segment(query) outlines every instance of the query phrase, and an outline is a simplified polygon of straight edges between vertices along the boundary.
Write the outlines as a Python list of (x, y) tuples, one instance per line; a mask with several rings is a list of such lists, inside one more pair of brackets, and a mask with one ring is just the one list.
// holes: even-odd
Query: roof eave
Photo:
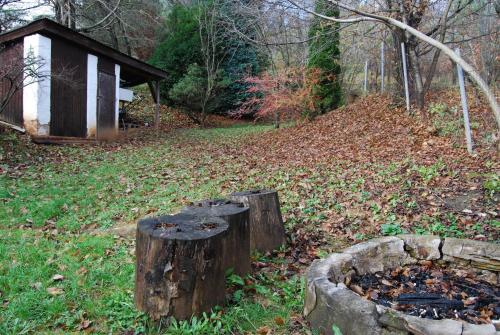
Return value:
[(132, 67), (140, 71), (145, 73), (150, 77), (154, 77), (155, 81), (167, 78), (167, 73), (153, 66), (118, 51), (91, 38), (70, 29), (48, 19), (40, 19), (27, 25), (0, 35), (0, 44), (15, 40), (36, 33), (54, 35), (70, 42), (75, 43), (94, 53), (113, 59), (120, 65)]

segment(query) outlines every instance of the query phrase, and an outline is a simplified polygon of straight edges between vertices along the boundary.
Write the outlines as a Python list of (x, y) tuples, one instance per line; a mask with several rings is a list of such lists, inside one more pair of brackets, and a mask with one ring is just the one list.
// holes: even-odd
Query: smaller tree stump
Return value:
[(247, 274), (251, 271), (250, 248), (249, 209), (240, 203), (235, 203), (225, 199), (217, 199), (213, 200), (206, 200), (195, 202), (190, 206), (184, 208), (180, 212), (201, 217), (209, 217), (214, 216), (224, 219), (229, 225), (229, 230), (228, 234), (224, 239), (224, 245), (222, 254), (224, 267), (226, 270), (232, 268), (236, 274), (242, 276)]
[(256, 250), (262, 253), (276, 249), (285, 243), (285, 231), (279, 203), (278, 195), (276, 191), (272, 190), (254, 190), (250, 191), (237, 192), (230, 195), (230, 199), (235, 202), (243, 203), (247, 207), (249, 207), (250, 239), (250, 246), (251, 250)]
[(188, 319), (193, 315), (198, 315), (203, 312), (208, 312), (213, 307), (224, 302), (225, 294), (225, 274), (220, 255), (223, 249), (223, 242), (227, 235), (229, 226), (224, 220), (216, 217), (201, 218), (196, 216), (185, 214), (178, 214), (140, 220), (137, 227), (136, 244), (136, 265), (135, 304), (138, 309), (147, 313), (155, 320), (166, 316), (172, 316), (179, 320)]

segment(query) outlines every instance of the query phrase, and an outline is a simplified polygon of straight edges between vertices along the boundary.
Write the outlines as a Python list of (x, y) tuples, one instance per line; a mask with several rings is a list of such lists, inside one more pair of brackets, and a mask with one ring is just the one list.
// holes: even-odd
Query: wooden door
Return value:
[(97, 136), (100, 138), (112, 136), (115, 134), (115, 124), (116, 120), (115, 109), (115, 76), (105, 72), (99, 72), (98, 85), (97, 127)]
[(77, 46), (55, 38), (53, 38), (51, 43), (52, 49), (51, 67), (52, 71), (51, 82), (51, 103), (50, 134), (56, 136), (81, 137), (86, 137), (87, 131), (87, 126), (86, 117), (87, 111), (86, 100), (87, 92), (86, 88), (87, 82), (87, 53)]

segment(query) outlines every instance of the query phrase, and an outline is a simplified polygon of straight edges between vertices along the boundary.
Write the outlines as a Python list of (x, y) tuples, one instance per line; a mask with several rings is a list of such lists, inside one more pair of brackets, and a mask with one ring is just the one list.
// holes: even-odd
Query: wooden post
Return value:
[(279, 203), (278, 195), (276, 191), (272, 190), (255, 190), (251, 191), (237, 192), (230, 195), (230, 199), (235, 202), (242, 203), (249, 208), (250, 238), (250, 249), (259, 251), (263, 253), (274, 250), (285, 243), (285, 231)]
[(408, 78), (407, 69), (406, 56), (405, 47), (404, 43), (401, 43), (402, 58), (403, 70), (404, 79), (405, 91), (406, 103), (406, 107), (408, 114), (410, 111), (410, 99), (409, 95)]
[(155, 81), (155, 93), (156, 97), (155, 114), (155, 128), (159, 130), (160, 120), (160, 83), (159, 81)]
[(140, 220), (137, 227), (136, 246), (136, 263), (135, 304), (138, 309), (147, 313), (154, 319), (168, 316), (172, 316), (179, 320), (188, 319), (193, 315), (198, 315), (203, 312), (209, 312), (211, 308), (224, 302), (225, 294), (225, 273), (220, 255), (223, 249), (223, 241), (227, 234), (229, 225), (223, 220), (215, 217), (203, 218), (185, 214), (178, 214)]
[(242, 204), (233, 202), (225, 199), (217, 199), (215, 200), (206, 200), (195, 202), (190, 206), (183, 208), (180, 212), (201, 217), (218, 217), (225, 220), (229, 225), (229, 230), (228, 235), (224, 240), (223, 252), (221, 254), (225, 261), (223, 261), (225, 270), (232, 268), (237, 275), (243, 276), (251, 272), (250, 249), (250, 237), (249, 214), (249, 209)]
[[(469, 154), (473, 154), (473, 144), (471, 132), (469, 116), (468, 109), (468, 105), (465, 86), (463, 70), (461, 66), (457, 63), (457, 70), (458, 74), (460, 91), (461, 95), (461, 101), (463, 109), (464, 126), (465, 130), (467, 147)], [(460, 49), (456, 47), (455, 51), (460, 57)]]
[(368, 72), (368, 60), (365, 61), (364, 76), (364, 91), (366, 95), (367, 93), (367, 88)]
[(381, 93), (385, 92), (384, 91), (384, 68), (385, 64), (384, 49), (384, 43), (382, 40), (381, 49)]

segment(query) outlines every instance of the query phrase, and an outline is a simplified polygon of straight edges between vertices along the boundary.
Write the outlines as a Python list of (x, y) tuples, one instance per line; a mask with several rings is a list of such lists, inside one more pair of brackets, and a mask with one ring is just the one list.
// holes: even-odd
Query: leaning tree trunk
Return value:
[(272, 251), (285, 243), (285, 231), (279, 203), (278, 195), (276, 191), (272, 190), (256, 190), (252, 191), (237, 192), (230, 195), (230, 200), (242, 203), (250, 209), (250, 249), (262, 252)]
[(224, 244), (222, 253), (221, 253), (225, 270), (232, 268), (236, 274), (242, 276), (247, 274), (251, 271), (250, 252), (250, 237), (249, 214), (249, 209), (242, 204), (223, 199), (207, 200), (196, 202), (189, 206), (184, 208), (180, 212), (201, 217), (209, 217), (214, 216), (224, 219), (229, 225), (228, 235), (224, 239)]
[(223, 266), (220, 256), (223, 246), (223, 239), (227, 236), (228, 225), (224, 220), (215, 217), (203, 218), (185, 214), (172, 215), (141, 220), (138, 224), (136, 242), (136, 268), (135, 303), (138, 309), (147, 313), (155, 320), (166, 316), (172, 316), (178, 319), (188, 319), (193, 315), (198, 315), (203, 312), (207, 312), (216, 305), (223, 303), (225, 296), (225, 275)]

